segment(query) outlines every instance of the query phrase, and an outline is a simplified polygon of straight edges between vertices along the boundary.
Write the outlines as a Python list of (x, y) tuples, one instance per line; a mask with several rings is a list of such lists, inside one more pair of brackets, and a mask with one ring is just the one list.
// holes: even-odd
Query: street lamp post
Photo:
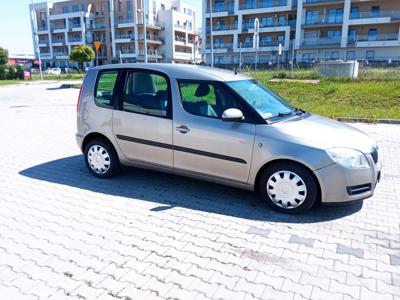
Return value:
[(211, 67), (214, 67), (214, 57), (213, 40), (213, 30), (212, 13), (212, 0), (209, 1), (210, 17), (210, 37), (211, 55)]
[(255, 70), (257, 70), (258, 59), (259, 41), (259, 20), (257, 17), (254, 22), (254, 26), (255, 30), (253, 38), (253, 49), (254, 47), (256, 51), (255, 60)]
[(39, 65), (40, 76), (41, 80), (43, 80), (42, 65), (40, 52), (39, 43), (39, 38), (37, 33), (37, 29), (36, 14), (34, 8), (34, 0), (32, 0), (32, 4), (31, 19), (33, 23), (34, 42), (34, 49), (38, 57)]
[(138, 13), (142, 13), (143, 31), (144, 50), (144, 62), (147, 63), (148, 63), (147, 46), (147, 40), (146, 17), (146, 13), (145, 4), (146, 0), (142, 0), (141, 3), (141, 9), (138, 9)]

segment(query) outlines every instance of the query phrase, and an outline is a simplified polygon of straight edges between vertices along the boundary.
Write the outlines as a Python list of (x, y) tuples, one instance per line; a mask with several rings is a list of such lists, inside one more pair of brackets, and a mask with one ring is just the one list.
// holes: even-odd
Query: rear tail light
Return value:
[(77, 112), (79, 111), (80, 101), (81, 103), (82, 90), (83, 84), (82, 86), (81, 84), (78, 98), (76, 110)]

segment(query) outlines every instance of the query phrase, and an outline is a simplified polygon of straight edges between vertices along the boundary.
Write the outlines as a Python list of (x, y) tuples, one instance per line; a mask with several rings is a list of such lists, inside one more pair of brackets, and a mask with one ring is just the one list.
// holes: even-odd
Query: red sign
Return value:
[(24, 70), (23, 74), (24, 80), (28, 80), (31, 79), (31, 72), (28, 70)]

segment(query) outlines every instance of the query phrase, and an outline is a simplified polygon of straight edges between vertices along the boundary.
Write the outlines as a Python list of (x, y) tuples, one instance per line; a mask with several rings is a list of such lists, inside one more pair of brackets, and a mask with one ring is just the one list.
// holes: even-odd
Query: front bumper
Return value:
[(345, 168), (337, 164), (333, 164), (318, 170), (314, 171), (320, 182), (321, 188), (321, 201), (324, 203), (337, 203), (355, 201), (365, 199), (373, 196), (376, 185), (379, 182), (381, 174), (381, 164), (379, 160), (376, 164), (369, 153), (367, 157), (371, 168), (361, 169), (351, 169)]

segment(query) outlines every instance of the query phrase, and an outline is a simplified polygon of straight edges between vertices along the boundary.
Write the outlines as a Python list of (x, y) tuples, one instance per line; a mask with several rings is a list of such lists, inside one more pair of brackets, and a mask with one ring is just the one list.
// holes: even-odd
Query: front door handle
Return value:
[(182, 125), (178, 127), (176, 127), (176, 130), (183, 134), (185, 134), (189, 132), (190, 132), (190, 130), (187, 126), (183, 125)]

